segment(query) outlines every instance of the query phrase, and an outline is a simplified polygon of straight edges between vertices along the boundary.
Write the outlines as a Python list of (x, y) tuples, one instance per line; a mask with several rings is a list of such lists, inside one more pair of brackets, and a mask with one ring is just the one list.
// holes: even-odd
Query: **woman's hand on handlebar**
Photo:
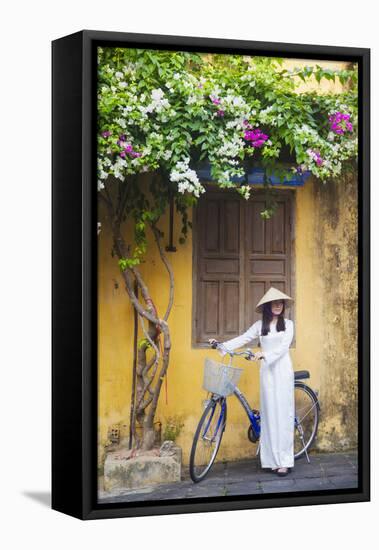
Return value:
[(217, 340), (213, 339), (209, 339), (208, 341), (210, 345), (213, 349), (216, 349), (218, 344), (220, 343)]
[(218, 349), (217, 350), (223, 357), (227, 352), (228, 354), (228, 351), (222, 343), (214, 339), (209, 339), (208, 341), (210, 346), (214, 349)]
[(254, 354), (251, 349), (247, 349), (241, 352), (234, 352), (227, 349), (223, 344), (219, 342), (215, 339), (209, 339), (208, 341), (210, 346), (214, 349), (217, 349), (223, 356), (227, 353), (232, 356), (244, 356), (246, 360), (255, 360), (263, 358), (263, 354), (260, 352)]

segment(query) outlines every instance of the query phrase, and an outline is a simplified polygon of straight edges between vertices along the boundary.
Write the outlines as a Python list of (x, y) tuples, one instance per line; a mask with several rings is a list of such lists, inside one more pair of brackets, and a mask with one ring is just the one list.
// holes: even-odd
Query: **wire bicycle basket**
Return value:
[(206, 391), (225, 397), (233, 393), (243, 371), (243, 369), (229, 366), (223, 363), (218, 362), (206, 357), (204, 365), (203, 387)]

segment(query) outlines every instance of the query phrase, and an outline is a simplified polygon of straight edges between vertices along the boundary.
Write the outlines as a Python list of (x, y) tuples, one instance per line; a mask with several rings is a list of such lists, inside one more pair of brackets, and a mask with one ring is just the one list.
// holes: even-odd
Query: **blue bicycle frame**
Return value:
[[(225, 416), (226, 410), (226, 399), (224, 398), (222, 399), (221, 408), (221, 413), (219, 416), (218, 422), (213, 436), (214, 438), (217, 434), (219, 430)], [(206, 433), (207, 433), (209, 426), (212, 420), (213, 416), (215, 412), (215, 406), (212, 411), (212, 413), (204, 429), (202, 436), (204, 438)]]
[[(260, 415), (259, 411), (252, 410), (244, 395), (242, 393), (235, 385), (233, 393), (237, 398), (241, 404), (247, 415), (254, 434), (257, 439), (260, 437)], [(224, 420), (225, 415), (226, 411), (226, 398), (224, 397), (221, 402), (221, 413), (219, 416), (218, 422), (213, 436), (214, 438), (217, 434)], [(214, 414), (215, 412), (215, 408), (213, 408), (212, 413), (204, 429), (203, 434), (203, 438), (208, 430)]]
[(259, 411), (253, 411), (250, 406), (245, 397), (239, 389), (236, 386), (233, 393), (235, 395), (241, 404), (245, 411), (248, 417), (253, 431), (256, 437), (259, 438), (260, 434), (260, 415)]

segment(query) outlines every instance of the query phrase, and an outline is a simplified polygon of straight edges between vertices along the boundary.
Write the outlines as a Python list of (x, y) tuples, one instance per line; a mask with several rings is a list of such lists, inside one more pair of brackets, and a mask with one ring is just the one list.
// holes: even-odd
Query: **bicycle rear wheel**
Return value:
[(294, 458), (296, 459), (302, 456), (306, 451), (308, 452), (316, 437), (318, 428), (320, 408), (317, 397), (313, 390), (305, 384), (297, 381), (294, 388), (295, 394), (295, 416), (294, 439)]
[(189, 467), (191, 479), (196, 483), (204, 479), (208, 473), (213, 464), (220, 446), (226, 423), (226, 415), (227, 411), (225, 398), (211, 399), (206, 407), (200, 420), (193, 441), (190, 457), (190, 463)]

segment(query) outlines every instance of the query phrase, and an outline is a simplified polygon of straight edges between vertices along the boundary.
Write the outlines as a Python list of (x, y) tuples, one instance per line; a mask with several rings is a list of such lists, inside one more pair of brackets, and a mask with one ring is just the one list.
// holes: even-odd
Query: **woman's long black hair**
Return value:
[[(266, 302), (268, 303), (263, 304), (262, 317), (262, 330), (261, 334), (263, 336), (267, 335), (270, 330), (270, 324), (273, 319), (273, 315), (271, 309), (271, 302)], [(285, 331), (285, 326), (284, 315), (285, 305), (283, 300), (283, 308), (281, 313), (278, 317), (277, 323), (276, 324), (276, 328), (277, 332), (281, 331)]]

